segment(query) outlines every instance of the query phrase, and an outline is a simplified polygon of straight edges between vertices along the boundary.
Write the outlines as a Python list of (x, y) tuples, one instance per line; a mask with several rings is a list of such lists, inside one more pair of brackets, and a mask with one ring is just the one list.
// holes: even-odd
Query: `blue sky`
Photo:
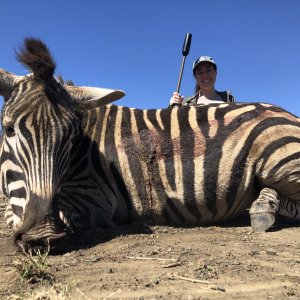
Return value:
[(32, 0), (21, 1), (13, 0), (2, 0), (1, 5), (0, 50), (0, 67), (18, 75), (23, 75), (28, 72), (15, 60), (15, 51), (21, 44), (25, 36), (38, 37), (47, 43), (57, 63), (56, 73), (62, 75), (66, 79), (72, 79), (76, 85), (94, 86), (125, 90), (126, 96), (115, 104), (145, 109), (167, 107), (172, 93), (176, 89), (182, 58), (181, 50), (186, 32), (193, 34), (190, 52), (186, 60), (180, 91), (185, 96), (193, 94), (194, 80), (191, 69), (193, 60), (202, 55), (211, 55), (218, 64), (217, 90), (231, 90), (237, 100), (243, 102), (265, 102), (279, 105), (300, 117), (299, 93), (300, 85), (300, 0), (212, 0), (208, 1), (194, 0), (55, 0), (48, 1)]

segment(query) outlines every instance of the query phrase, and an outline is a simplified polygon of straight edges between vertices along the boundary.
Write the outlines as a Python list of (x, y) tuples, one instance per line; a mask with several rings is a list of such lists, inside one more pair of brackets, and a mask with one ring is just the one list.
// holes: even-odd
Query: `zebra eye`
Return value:
[(10, 126), (5, 126), (4, 129), (5, 135), (9, 137), (13, 137), (15, 134), (14, 128)]

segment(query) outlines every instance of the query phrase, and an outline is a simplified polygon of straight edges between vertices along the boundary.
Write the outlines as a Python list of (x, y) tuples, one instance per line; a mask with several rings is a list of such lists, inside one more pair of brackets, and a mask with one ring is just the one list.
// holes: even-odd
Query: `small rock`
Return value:
[(100, 257), (92, 257), (91, 260), (91, 262), (98, 262), (100, 259)]
[(217, 286), (212, 288), (213, 290), (217, 290), (222, 292), (226, 292), (225, 288), (222, 286)]
[(269, 248), (271, 249), (267, 249), (266, 252), (267, 255), (276, 255), (277, 254), (276, 250)]

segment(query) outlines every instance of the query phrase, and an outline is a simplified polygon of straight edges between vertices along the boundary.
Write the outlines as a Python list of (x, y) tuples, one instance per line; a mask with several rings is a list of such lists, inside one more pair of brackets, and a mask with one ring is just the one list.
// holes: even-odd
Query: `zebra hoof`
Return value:
[(262, 232), (268, 230), (275, 222), (275, 215), (271, 213), (266, 213), (260, 212), (262, 213), (257, 213), (251, 214), (251, 225), (253, 232)]

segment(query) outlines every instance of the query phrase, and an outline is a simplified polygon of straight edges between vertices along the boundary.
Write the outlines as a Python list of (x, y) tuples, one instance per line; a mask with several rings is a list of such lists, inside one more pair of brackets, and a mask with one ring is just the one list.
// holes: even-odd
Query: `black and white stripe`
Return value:
[[(101, 210), (109, 218), (108, 227), (117, 208), (121, 204), (123, 216), (131, 213), (133, 217), (143, 217), (153, 219), (158, 223), (185, 224), (208, 224), (227, 220), (237, 216), (248, 207), (258, 196), (261, 189), (266, 186), (275, 189), (279, 194), (287, 197), (285, 201), (294, 201), (288, 215), (299, 218), (300, 187), (299, 182), (300, 152), (300, 128), (298, 119), (278, 107), (265, 104), (243, 104), (235, 105), (223, 104), (203, 107), (183, 107), (179, 109), (141, 110), (111, 105), (88, 111), (83, 115), (81, 131), (82, 137), (80, 147), (74, 155), (73, 161), (82, 161), (79, 165), (75, 163), (70, 170), (67, 182), (76, 182), (72, 187), (67, 183), (62, 187), (61, 194), (71, 208), (72, 203), (92, 219), (97, 220), (103, 225), (103, 217), (97, 218), (98, 211), (93, 206), (101, 206)], [(95, 183), (88, 185), (92, 177)]]

